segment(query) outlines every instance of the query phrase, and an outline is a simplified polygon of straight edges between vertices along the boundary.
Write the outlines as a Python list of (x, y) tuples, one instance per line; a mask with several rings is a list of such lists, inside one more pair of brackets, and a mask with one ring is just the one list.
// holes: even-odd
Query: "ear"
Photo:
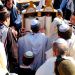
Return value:
[(58, 56), (59, 54), (58, 49), (56, 47), (54, 51), (53, 49), (53, 56)]
[(59, 52), (58, 51), (57, 44), (55, 43), (53, 43), (53, 56), (57, 56)]

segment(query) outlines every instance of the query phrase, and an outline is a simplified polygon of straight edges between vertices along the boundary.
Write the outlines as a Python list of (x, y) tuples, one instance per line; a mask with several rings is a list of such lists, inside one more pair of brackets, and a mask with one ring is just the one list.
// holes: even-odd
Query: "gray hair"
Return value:
[(60, 38), (56, 40), (53, 45), (54, 45), (54, 47), (58, 50), (59, 54), (60, 55), (64, 55), (66, 51), (69, 51), (69, 47), (66, 40), (65, 40), (61, 38)]

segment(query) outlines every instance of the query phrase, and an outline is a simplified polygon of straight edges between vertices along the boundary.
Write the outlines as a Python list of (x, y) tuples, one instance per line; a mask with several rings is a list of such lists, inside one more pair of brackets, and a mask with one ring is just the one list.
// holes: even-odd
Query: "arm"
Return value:
[(6, 46), (7, 50), (8, 56), (10, 62), (13, 61), (13, 62), (17, 62), (18, 60), (18, 52), (17, 43), (15, 38), (13, 34), (11, 29), (8, 30), (7, 39), (7, 48)]
[(67, 0), (62, 0), (62, 4), (61, 2), (60, 6), (61, 11), (65, 6), (67, 4)]

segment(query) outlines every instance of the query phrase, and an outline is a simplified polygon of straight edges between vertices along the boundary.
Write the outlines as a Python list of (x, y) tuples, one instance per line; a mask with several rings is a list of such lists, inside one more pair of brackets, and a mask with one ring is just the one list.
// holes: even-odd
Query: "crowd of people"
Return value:
[[(14, 6), (14, 0), (7, 0), (0, 2), (0, 49), (0, 75), (35, 75), (75, 75), (75, 40), (75, 21), (74, 2), (75, 4), (74, 0), (60, 0), (60, 4), (59, 6), (56, 5), (56, 1), (58, 1), (59, 2), (58, 0), (54, 0), (53, 6), (56, 7), (57, 11), (57, 15), (53, 20), (53, 21), (50, 26), (50, 37), (46, 36), (44, 33), (40, 32), (40, 21), (37, 19), (32, 19), (30, 23), (31, 31), (27, 33), (23, 36), (19, 37), (19, 32), (21, 28), (21, 14), (17, 8), (17, 7)], [(47, 57), (47, 51), (51, 56), (48, 59)], [(71, 10), (67, 9), (70, 7), (68, 7), (71, 2), (71, 8), (72, 8)], [(63, 11), (68, 11), (66, 10), (70, 11), (68, 13)], [(65, 10), (63, 10), (63, 7), (65, 7)], [(63, 14), (64, 12), (65, 14), (65, 15)]]

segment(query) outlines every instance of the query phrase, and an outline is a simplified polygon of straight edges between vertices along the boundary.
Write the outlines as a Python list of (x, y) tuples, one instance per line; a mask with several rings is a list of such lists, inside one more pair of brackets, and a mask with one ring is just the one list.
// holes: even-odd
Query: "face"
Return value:
[(75, 25), (75, 16), (73, 14), (70, 19), (71, 24)]
[(13, 5), (13, 0), (11, 0), (7, 1), (7, 5), (6, 3), (7, 8), (11, 9)]

